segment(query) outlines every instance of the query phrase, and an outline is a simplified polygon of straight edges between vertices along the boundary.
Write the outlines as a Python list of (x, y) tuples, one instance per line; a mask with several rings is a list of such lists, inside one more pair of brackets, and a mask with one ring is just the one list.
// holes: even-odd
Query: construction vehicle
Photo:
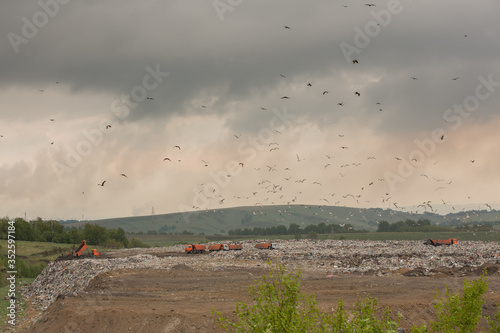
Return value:
[(229, 244), (229, 250), (242, 250), (243, 246), (242, 248), (242, 244)]
[(85, 240), (82, 240), (82, 241), (79, 247), (74, 251), (72, 251), (71, 255), (74, 257), (81, 257), (83, 253), (87, 248), (87, 245)]
[(188, 254), (193, 254), (204, 253), (206, 249), (206, 246), (204, 245), (192, 244), (185, 247), (185, 253)]
[(449, 238), (451, 239), (442, 240), (438, 239), (439, 240), (429, 239), (424, 242), (425, 245), (431, 245), (436, 246), (447, 245), (449, 246), (453, 244), (457, 244), (458, 243), (457, 239), (453, 238)]
[(276, 244), (274, 243), (262, 243), (260, 244), (256, 244), (255, 247), (259, 249), (276, 249)]
[(56, 261), (67, 260), (75, 259), (88, 258), (98, 258), (100, 255), (97, 249), (92, 249), (90, 253), (85, 253), (85, 250), (87, 250), (87, 244), (85, 240), (83, 240), (77, 249), (69, 252), (64, 255), (59, 256), (56, 260)]
[(226, 244), (213, 244), (208, 246), (208, 249), (210, 252), (215, 251), (222, 251), (220, 250), (228, 251), (230, 249), (228, 245)]

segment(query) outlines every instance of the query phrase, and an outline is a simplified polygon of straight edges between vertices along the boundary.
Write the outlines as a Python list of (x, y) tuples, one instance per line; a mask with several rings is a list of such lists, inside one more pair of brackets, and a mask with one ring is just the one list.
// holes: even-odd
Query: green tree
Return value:
[(83, 232), (83, 236), (85, 240), (86, 240), (88, 244), (98, 245), (103, 244), (108, 238), (108, 230), (104, 227), (100, 226), (96, 224), (86, 223), (84, 226)]

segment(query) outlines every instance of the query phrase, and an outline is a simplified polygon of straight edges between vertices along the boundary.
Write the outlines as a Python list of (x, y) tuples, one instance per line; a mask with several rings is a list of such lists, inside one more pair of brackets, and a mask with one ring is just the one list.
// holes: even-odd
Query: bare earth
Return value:
[[(215, 309), (234, 319), (234, 310), (237, 302), (251, 302), (247, 287), (269, 271), (264, 263), (250, 268), (231, 266), (208, 269), (179, 264), (169, 269), (130, 269), (107, 272), (93, 279), (84, 292), (77, 296), (62, 296), (45, 311), (33, 326), (26, 328), (27, 332), (206, 332), (221, 332), (210, 309)], [(441, 269), (432, 276), (425, 276), (418, 270), (402, 270), (396, 273), (373, 272), (366, 274), (347, 274), (325, 275), (324, 271), (305, 270), (301, 285), (301, 293), (314, 294), (322, 310), (329, 311), (335, 307), (339, 298), (343, 299), (346, 307), (351, 310), (356, 301), (369, 296), (378, 300), (379, 307), (388, 306), (394, 314), (401, 315), (400, 327), (406, 329), (428, 322), (434, 318), (432, 305), (437, 291), (443, 293), (447, 284), (453, 292), (462, 290), (464, 277), (476, 280), (485, 268), (465, 268)], [(489, 286), (486, 296), (488, 300), (483, 312), (491, 316), (496, 312), (495, 305), (500, 303), (500, 264), (487, 265)]]

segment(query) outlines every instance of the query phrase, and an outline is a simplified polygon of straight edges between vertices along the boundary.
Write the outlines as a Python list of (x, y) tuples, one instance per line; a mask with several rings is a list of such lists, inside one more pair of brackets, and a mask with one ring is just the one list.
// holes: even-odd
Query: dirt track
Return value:
[[(102, 274), (93, 280), (87, 288), (85, 293), (75, 297), (61, 297), (44, 312), (35, 325), (27, 330), (31, 332), (220, 332), (210, 309), (216, 309), (228, 316), (233, 316), (236, 302), (249, 301), (248, 286), (268, 271), (265, 265), (251, 268), (229, 267), (207, 270), (180, 264), (168, 269), (149, 269), (112, 271)], [(432, 277), (422, 276), (418, 270), (411, 271), (403, 270), (397, 274), (391, 274), (387, 276), (342, 274), (327, 277), (323, 272), (305, 271), (300, 291), (307, 294), (315, 294), (321, 308), (328, 311), (335, 307), (339, 298), (343, 299), (347, 308), (352, 308), (359, 297), (363, 299), (368, 296), (377, 298), (379, 307), (389, 306), (393, 313), (401, 315), (400, 327), (407, 329), (414, 325), (419, 325), (433, 319), (433, 311), (432, 304), (436, 290), (443, 292), (446, 284), (454, 291), (462, 289), (464, 275), (470, 279), (476, 279), (483, 269), (463, 269), (441, 269)], [(488, 275), (489, 286), (487, 296), (486, 314), (492, 315), (495, 310), (494, 305), (500, 302), (500, 285), (499, 264), (490, 267)]]

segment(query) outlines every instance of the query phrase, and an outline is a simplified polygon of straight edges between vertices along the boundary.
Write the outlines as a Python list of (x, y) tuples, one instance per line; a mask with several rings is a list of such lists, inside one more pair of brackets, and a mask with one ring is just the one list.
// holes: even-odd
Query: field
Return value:
[[(500, 215), (498, 211), (481, 211), (469, 212), (471, 219), (466, 219), (466, 212), (443, 215), (423, 211), (419, 213), (376, 208), (365, 209), (348, 207), (303, 205), (275, 205), (271, 206), (255, 206), (227, 208), (218, 210), (197, 211), (191, 212), (115, 218), (92, 221), (87, 222), (104, 226), (109, 229), (121, 227), (127, 232), (141, 232), (145, 234), (149, 231), (156, 231), (160, 233), (176, 233), (180, 234), (184, 231), (200, 234), (212, 235), (217, 234), (226, 234), (230, 230), (259, 227), (270, 227), (282, 225), (288, 227), (292, 222), (304, 228), (308, 225), (321, 223), (332, 224), (346, 223), (352, 225), (357, 230), (377, 231), (377, 221), (386, 221), (393, 223), (398, 221), (427, 219), (434, 224), (448, 222), (454, 220), (459, 220), (467, 222), (491, 222), (500, 220)], [(87, 221), (66, 224), (70, 227), (82, 227)]]
[[(422, 240), (422, 241), (430, 238), (437, 239), (457, 238), (458, 240), (469, 241), (500, 241), (500, 231), (495, 230), (491, 232), (436, 232), (432, 233), (418, 232), (410, 232), (404, 233), (390, 232), (380, 233), (376, 232), (358, 233), (343, 233), (322, 235), (318, 235), (318, 239), (330, 239), (337, 240), (341, 239), (352, 240)], [(134, 238), (146, 243), (154, 247), (161, 246), (170, 246), (178, 244), (184, 244), (203, 243), (226, 240), (236, 241), (258, 239), (265, 239), (267, 236), (237, 236), (219, 235), (215, 236), (193, 235), (133, 235), (127, 234), (128, 239)], [(285, 235), (283, 236), (270, 236), (274, 239), (281, 239), (286, 240), (296, 238), (292, 235)]]

